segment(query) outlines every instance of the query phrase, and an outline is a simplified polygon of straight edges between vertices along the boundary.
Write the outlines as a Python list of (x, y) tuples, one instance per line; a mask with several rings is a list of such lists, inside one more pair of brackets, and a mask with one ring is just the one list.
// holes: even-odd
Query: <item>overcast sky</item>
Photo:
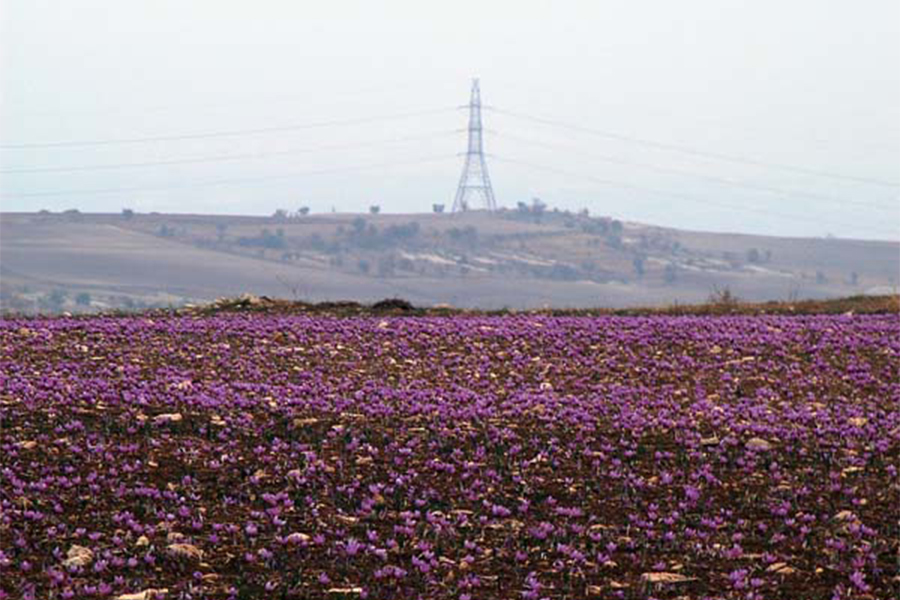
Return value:
[[(900, 3), (895, 0), (728, 0), (535, 2), (511, 1), (402, 2), (167, 0), (2, 0), (0, 139), (1, 210), (78, 209), (271, 214), (276, 208), (357, 211), (377, 203), (387, 212), (422, 212), (439, 202), (452, 203), (465, 145), (466, 104), (472, 76), (481, 78), (488, 159), (498, 203), (509, 207), (538, 195), (550, 205), (668, 226), (754, 233), (900, 239)], [(123, 139), (188, 136), (213, 136), (124, 143)], [(93, 142), (85, 145), (41, 146), (58, 142)]]

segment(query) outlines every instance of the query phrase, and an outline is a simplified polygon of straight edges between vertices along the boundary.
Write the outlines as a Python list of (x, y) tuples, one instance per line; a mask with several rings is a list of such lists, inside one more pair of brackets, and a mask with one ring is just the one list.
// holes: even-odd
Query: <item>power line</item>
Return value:
[[(65, 116), (91, 114), (122, 114), (129, 115), (190, 110), (206, 110), (232, 107), (261, 106), (308, 101), (312, 97), (307, 93), (302, 95), (290, 94), (280, 94), (276, 96), (266, 96), (257, 91), (250, 96), (237, 96), (229, 93), (224, 101), (197, 103), (186, 103), (160, 105), (124, 106), (120, 103), (113, 106), (84, 108), (60, 111), (60, 105), (52, 109), (21, 112), (10, 111), (15, 119), (33, 117), (60, 116), (61, 112)], [(332, 104), (335, 99), (351, 98), (356, 99), (361, 95), (387, 92), (395, 93), (399, 90), (413, 89), (419, 84), (413, 80), (391, 85), (384, 85), (347, 90), (338, 95), (329, 95), (328, 101)]]
[(282, 151), (217, 155), (190, 158), (127, 163), (120, 163), (74, 166), (68, 167), (46, 167), (24, 168), (0, 169), (0, 174), (19, 174), (113, 170), (187, 164), (259, 159), (280, 156), (286, 156), (332, 149), (342, 149), (377, 146), (382, 144), (399, 143), (428, 139), (458, 134), (459, 130), (447, 130), (414, 136), (409, 136), (355, 143), (339, 144), (293, 149)]
[[(800, 216), (763, 209), (745, 205), (713, 201), (682, 193), (655, 189), (623, 182), (541, 165), (515, 159), (491, 155), (492, 159), (507, 163), (592, 181), (605, 185), (647, 193), (677, 198), (691, 202), (704, 204), (733, 210), (753, 212), (771, 216), (776, 216), (797, 222), (802, 221), (815, 222), (831, 226), (847, 226), (846, 222), (842, 223), (820, 219), (806, 215)], [(897, 236), (900, 232), (868, 228), (857, 228), (860, 230), (885, 235)]]
[(163, 136), (157, 136), (111, 139), (64, 141), (37, 143), (0, 144), (1, 150), (61, 147), (76, 147), (147, 143), (165, 141), (173, 141), (246, 136), (277, 132), (339, 126), (347, 126), (382, 121), (397, 120), (414, 117), (456, 111), (456, 106), (434, 109), (340, 120), (334, 120), (249, 129), (230, 130)]
[[(739, 133), (743, 136), (771, 141), (770, 137), (754, 129), (739, 126), (727, 118), (691, 115), (679, 113), (676, 120), (683, 123), (689, 123), (696, 128), (714, 128), (719, 131), (726, 130)], [(636, 103), (634, 98), (624, 99), (613, 103), (607, 102), (608, 96), (601, 99), (591, 99), (592, 106), (602, 108), (604, 112), (624, 108), (631, 112), (654, 118), (665, 117), (668, 121), (673, 118), (671, 107), (662, 107), (657, 104), (649, 104), (645, 102)], [(782, 135), (790, 136), (792, 140), (824, 147), (832, 147), (846, 143), (821, 137), (820, 130), (813, 134), (795, 129), (789, 133), (781, 130)], [(864, 150), (868, 148), (881, 153), (887, 151), (896, 154), (899, 149), (900, 139), (896, 135), (892, 141), (864, 142), (857, 139), (853, 141), (854, 149)], [(545, 88), (501, 82), (492, 82), (491, 88), (511, 91), (519, 97), (540, 95), (546, 92)], [(897, 112), (897, 107), (881, 105), (882, 106), (869, 106), (864, 109), (869, 112)]]
[(888, 206), (880, 203), (851, 200), (799, 190), (790, 190), (773, 186), (742, 181), (675, 168), (661, 166), (609, 156), (579, 151), (567, 145), (546, 142), (498, 132), (492, 132), (496, 135), (523, 143), (553, 149), (563, 149), (578, 155), (610, 163), (637, 167), (660, 172), (687, 176), (719, 184), (782, 195), (795, 196), (840, 203), (890, 210), (898, 210), (898, 205)]
[(220, 179), (169, 185), (84, 189), (23, 193), (0, 197), (0, 200), (12, 200), (22, 198), (62, 196), (90, 194), (109, 194), (139, 192), (149, 192), (206, 187), (253, 184), (281, 180), (287, 180), (300, 177), (330, 174), (335, 174), (393, 167), (397, 166), (437, 162), (456, 158), (456, 155), (444, 155), (403, 161), (394, 161), (343, 168), (314, 170), (287, 174), (253, 177), (224, 179)]
[(808, 175), (888, 187), (900, 187), (900, 183), (878, 179), (844, 174), (807, 168), (800, 166), (769, 162), (746, 157), (702, 150), (678, 144), (659, 142), (592, 128), (585, 127), (551, 119), (524, 114), (499, 108), (486, 106), (485, 109), (492, 110), (497, 113), (533, 122), (598, 136), (643, 146), (710, 159), (798, 173)]

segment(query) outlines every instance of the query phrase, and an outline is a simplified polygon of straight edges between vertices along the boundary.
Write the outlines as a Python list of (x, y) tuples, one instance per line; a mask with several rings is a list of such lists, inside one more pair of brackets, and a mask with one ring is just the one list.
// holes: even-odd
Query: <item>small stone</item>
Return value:
[(332, 595), (360, 595), (363, 590), (361, 587), (347, 587), (343, 588), (331, 588), (326, 591), (327, 594)]
[(863, 427), (868, 423), (869, 419), (865, 417), (853, 417), (848, 419), (848, 423), (856, 427)]
[(795, 573), (797, 570), (791, 567), (785, 562), (776, 562), (769, 566), (766, 571), (770, 573), (774, 573), (782, 575), (789, 575)]
[(844, 521), (856, 519), (856, 515), (852, 511), (848, 510), (843, 510), (838, 513), (834, 516), (834, 520), (839, 521)]
[(177, 558), (201, 561), (204, 552), (192, 544), (184, 543), (175, 543), (167, 546), (166, 551), (171, 556)]
[(311, 426), (317, 424), (320, 420), (316, 418), (298, 418), (293, 420), (292, 424), (294, 428), (301, 428)]
[(33, 449), (37, 446), (37, 442), (33, 440), (27, 440), (16, 443), (17, 447), (25, 450), (29, 450)]
[(67, 567), (76, 566), (83, 567), (91, 563), (93, 559), (93, 552), (88, 548), (77, 545), (72, 545), (67, 552), (67, 557), (63, 562), (63, 566)]
[(702, 446), (706, 447), (717, 446), (720, 442), (719, 438), (715, 436), (710, 436), (712, 437), (702, 438), (700, 442)]
[(335, 518), (339, 521), (345, 524), (350, 525), (358, 523), (358, 518), (353, 516), (345, 515), (336, 515)]
[(303, 544), (308, 543), (311, 539), (309, 535), (299, 532), (294, 532), (285, 537), (285, 542), (291, 544)]
[(641, 581), (653, 584), (675, 584), (696, 581), (697, 578), (683, 575), (679, 573), (667, 572), (648, 572), (641, 575)]
[(157, 424), (175, 423), (183, 420), (183, 417), (181, 413), (166, 413), (155, 416), (152, 421)]
[(116, 597), (116, 600), (160, 600), (168, 594), (168, 588), (157, 589), (151, 588), (140, 592), (123, 594)]
[(764, 452), (769, 450), (772, 448), (772, 444), (768, 441), (764, 439), (755, 437), (747, 441), (746, 445), (748, 449)]
[(141, 547), (149, 546), (150, 542), (146, 535), (141, 535), (136, 541), (134, 546)]

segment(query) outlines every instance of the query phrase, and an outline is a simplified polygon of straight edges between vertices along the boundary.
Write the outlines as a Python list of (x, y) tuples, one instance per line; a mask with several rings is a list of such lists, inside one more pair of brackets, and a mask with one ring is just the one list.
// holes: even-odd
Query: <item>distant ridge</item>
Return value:
[(894, 294), (900, 269), (900, 243), (826, 238), (787, 238), (678, 230), (522, 205), (516, 210), (452, 214), (334, 214), (280, 213), (274, 217), (150, 214), (0, 213), (0, 309), (33, 312), (135, 310), (206, 303), (244, 293), (309, 302), (347, 300), (369, 303), (386, 298), (402, 298), (419, 307), (447, 304), (458, 308), (515, 309), (659, 306), (702, 303), (722, 289), (747, 302)]

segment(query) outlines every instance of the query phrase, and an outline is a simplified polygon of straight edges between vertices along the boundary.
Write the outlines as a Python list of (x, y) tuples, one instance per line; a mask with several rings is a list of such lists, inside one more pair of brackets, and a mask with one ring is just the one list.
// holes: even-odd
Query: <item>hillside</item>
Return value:
[(501, 308), (624, 306), (700, 302), (726, 288), (742, 299), (752, 301), (797, 298), (825, 298), (892, 291), (898, 283), (900, 247), (899, 243), (819, 238), (785, 238), (683, 231), (554, 211), (534, 212), (523, 209), (489, 213), (392, 215), (335, 214), (271, 217), (149, 214), (3, 213), (0, 217), (0, 305), (7, 310), (30, 311), (90, 310), (175, 305), (237, 295), (243, 292), (312, 301), (348, 299), (368, 301), (397, 295), (418, 305), (449, 304), (460, 307)]

